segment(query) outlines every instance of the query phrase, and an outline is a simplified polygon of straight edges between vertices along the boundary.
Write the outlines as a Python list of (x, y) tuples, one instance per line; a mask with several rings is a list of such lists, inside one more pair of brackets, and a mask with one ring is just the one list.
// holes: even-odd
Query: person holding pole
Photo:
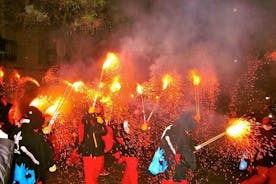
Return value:
[(175, 183), (179, 183), (184, 184), (188, 183), (187, 176), (188, 170), (196, 170), (196, 160), (194, 152), (194, 148), (191, 136), (189, 132), (195, 129), (195, 121), (191, 112), (183, 112), (175, 121), (173, 125), (167, 126), (163, 133), (160, 145), (161, 149), (165, 150), (165, 158), (168, 162), (168, 169), (165, 171), (164, 176), (161, 182), (162, 184)]
[(102, 170), (104, 165), (105, 145), (104, 141), (101, 137), (107, 134), (107, 129), (102, 116), (103, 108), (100, 103), (96, 103), (95, 106), (91, 107), (87, 113), (83, 117), (79, 125), (79, 145), (78, 152), (82, 157), (84, 168), (85, 184), (97, 184), (100, 173)]

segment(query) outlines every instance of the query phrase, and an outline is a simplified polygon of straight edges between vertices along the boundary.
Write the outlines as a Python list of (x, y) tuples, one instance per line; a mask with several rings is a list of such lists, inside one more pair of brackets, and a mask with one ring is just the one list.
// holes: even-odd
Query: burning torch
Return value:
[(76, 91), (79, 91), (80, 87), (84, 85), (85, 84), (81, 81), (74, 82), (73, 84), (67, 81), (64, 82), (67, 84), (67, 85), (65, 89), (62, 97), (58, 99), (54, 105), (48, 108), (48, 111), (52, 111), (53, 107), (54, 108), (54, 112), (50, 121), (49, 122), (48, 126), (43, 129), (43, 132), (46, 134), (50, 133), (52, 125), (53, 125), (57, 118), (60, 113), (60, 109), (61, 110), (63, 105), (66, 100), (70, 95), (73, 89)]
[(235, 139), (243, 138), (244, 137), (250, 134), (250, 122), (247, 121), (243, 119), (235, 119), (234, 121), (233, 119), (232, 125), (227, 128), (225, 132), (223, 132), (212, 138), (194, 147), (196, 151), (213, 142), (217, 140), (226, 135)]
[(136, 90), (138, 94), (139, 94), (141, 98), (142, 108), (143, 117), (144, 123), (146, 122), (145, 109), (144, 104), (143, 93), (143, 89), (142, 85), (138, 84), (137, 85)]
[(149, 115), (148, 119), (147, 117), (147, 122), (149, 122), (149, 120), (150, 120), (152, 116), (154, 111), (156, 110), (158, 102), (162, 95), (164, 90), (166, 90), (168, 86), (172, 81), (172, 77), (168, 74), (166, 74), (162, 79), (162, 84), (163, 82), (162, 89), (161, 93), (157, 99), (157, 101), (153, 109)]
[[(103, 63), (101, 72), (100, 77), (99, 83), (98, 85), (98, 89), (100, 89), (102, 85), (102, 80), (104, 72), (105, 69), (106, 71), (106, 69), (118, 66), (119, 59), (116, 54), (112, 53), (113, 52), (108, 52), (104, 63)], [(92, 106), (93, 108), (95, 107), (98, 96), (97, 93), (94, 98)]]
[(199, 99), (198, 87), (201, 81), (201, 80), (200, 76), (196, 74), (195, 70), (192, 70), (191, 72), (191, 76), (193, 83), (194, 89), (195, 101), (195, 105), (196, 113), (195, 118), (198, 122), (200, 119), (200, 114)]
[(1, 66), (0, 69), (0, 85), (3, 85), (4, 73), (3, 69), (2, 68)]

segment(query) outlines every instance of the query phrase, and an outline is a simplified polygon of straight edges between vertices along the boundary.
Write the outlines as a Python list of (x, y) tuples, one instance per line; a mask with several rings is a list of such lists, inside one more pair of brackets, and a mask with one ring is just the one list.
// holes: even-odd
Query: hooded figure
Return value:
[(78, 138), (79, 144), (78, 153), (81, 154), (83, 162), (85, 180), (85, 184), (94, 184), (98, 183), (98, 179), (101, 171), (104, 165), (105, 144), (102, 136), (106, 135), (107, 131), (103, 116), (103, 108), (100, 103), (96, 103), (95, 108), (94, 106), (88, 110), (82, 118), (81, 122), (79, 123), (78, 132)]
[(23, 184), (27, 183), (29, 184), (34, 183), (38, 181), (45, 182), (45, 177), (48, 170), (52, 166), (54, 166), (53, 159), (53, 154), (54, 156), (53, 150), (50, 144), (44, 138), (41, 130), (44, 123), (44, 118), (42, 113), (35, 107), (31, 106), (27, 108), (22, 120), (23, 124), (14, 134), (15, 150), (15, 160), (14, 158), (15, 165), (14, 178), (13, 182), (16, 183)]
[(165, 173), (165, 180), (172, 180), (176, 182), (182, 182), (186, 180), (186, 174), (189, 169), (193, 170), (196, 169), (196, 161), (194, 153), (194, 148), (191, 137), (189, 132), (195, 129), (195, 121), (191, 112), (183, 112), (175, 121), (174, 123), (166, 128), (163, 133), (160, 147), (165, 150), (165, 157), (168, 162), (168, 168)]

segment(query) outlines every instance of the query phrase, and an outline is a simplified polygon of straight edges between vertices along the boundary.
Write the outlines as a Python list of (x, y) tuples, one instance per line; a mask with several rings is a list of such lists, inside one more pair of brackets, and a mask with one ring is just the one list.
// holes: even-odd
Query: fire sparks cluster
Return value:
[[(219, 90), (219, 85), (215, 73), (209, 70), (203, 71), (196, 69), (189, 70), (182, 73), (167, 72), (154, 76), (147, 81), (141, 82), (130, 80), (122, 74), (119, 73), (120, 64), (121, 60), (118, 54), (108, 52), (102, 63), (99, 79), (96, 77), (90, 81), (78, 80), (72, 81), (57, 75), (52, 71), (45, 75), (41, 83), (31, 77), (21, 77), (17, 71), (12, 71), (7, 78), (4, 68), (0, 68), (0, 84), (6, 87), (11, 86), (16, 101), (23, 99), (18, 86), (23, 86), (27, 83), (33, 84), (38, 90), (35, 96), (28, 101), (28, 105), (36, 106), (45, 114), (48, 123), (52, 125), (52, 131), (49, 137), (55, 149), (56, 159), (60, 162), (60, 166), (66, 169), (69, 167), (66, 161), (70, 156), (75, 145), (77, 134), (77, 127), (81, 117), (89, 108), (94, 106), (96, 102), (101, 102), (105, 110), (106, 120), (115, 119), (117, 124), (121, 123), (126, 119), (138, 115), (140, 118), (138, 122), (131, 122), (133, 127), (135, 127), (137, 132), (137, 139), (134, 146), (142, 147), (146, 150), (150, 150), (154, 151), (157, 146), (163, 129), (175, 119), (183, 109), (194, 110), (194, 117), (197, 122), (197, 130), (192, 133), (195, 143), (200, 144), (196, 149), (198, 150), (197, 155), (199, 162), (199, 168), (194, 177), (202, 175), (205, 169), (216, 175), (217, 171), (223, 171), (224, 177), (229, 178), (241, 155), (245, 152), (251, 155), (258, 153), (262, 156), (272, 154), (273, 146), (267, 139), (260, 141), (256, 133), (261, 129), (255, 120), (242, 119), (228, 120), (228, 117), (222, 117), (215, 113), (215, 104)], [(140, 167), (142, 171), (147, 171), (147, 166), (152, 154), (150, 151), (145, 152), (142, 150), (138, 153), (144, 162)], [(194, 182), (204, 183), (207, 176), (202, 176)], [(77, 167), (81, 165), (79, 160), (75, 167)], [(208, 144), (217, 140), (217, 144)], [(211, 136), (218, 135), (210, 139)], [(231, 165), (225, 165), (226, 162)], [(216, 145), (224, 145), (223, 147)], [(208, 142), (203, 144), (204, 141)], [(155, 180), (150, 178), (151, 181)]]

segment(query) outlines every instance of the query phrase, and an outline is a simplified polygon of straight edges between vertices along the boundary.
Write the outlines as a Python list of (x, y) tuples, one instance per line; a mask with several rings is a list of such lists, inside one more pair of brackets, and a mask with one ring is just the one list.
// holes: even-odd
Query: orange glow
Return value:
[(104, 83), (102, 82), (100, 82), (99, 87), (99, 88), (103, 88), (104, 87)]
[(112, 99), (108, 96), (104, 96), (106, 97), (102, 97), (100, 101), (102, 103), (107, 105), (108, 106), (112, 106)]
[(44, 112), (47, 114), (52, 115), (56, 112), (57, 113), (56, 111), (58, 111), (61, 109), (58, 109), (61, 104), (63, 103), (64, 99), (65, 98), (59, 97), (54, 103), (54, 104), (47, 108), (48, 109)]
[(163, 84), (162, 89), (163, 90), (165, 90), (172, 81), (172, 77), (168, 74), (166, 74), (162, 79)]
[(117, 66), (118, 62), (119, 62), (119, 58), (118, 57), (115, 53), (109, 52), (108, 52), (104, 63), (102, 67), (103, 70), (109, 68), (111, 68)]
[(235, 138), (241, 138), (246, 136), (250, 134), (250, 122), (247, 121), (243, 119), (236, 119), (232, 121), (232, 125), (228, 128), (227, 127), (226, 134), (229, 136)]
[(49, 97), (41, 95), (42, 96), (37, 97), (33, 100), (31, 101), (30, 106), (32, 106), (36, 107), (40, 110), (42, 111), (47, 108), (47, 107), (49, 104)]
[(194, 86), (198, 86), (200, 84), (201, 80), (200, 76), (199, 76), (195, 70), (192, 70), (191, 72), (191, 76), (193, 83)]
[(115, 77), (113, 80), (112, 85), (111, 83), (110, 89), (112, 92), (116, 92), (120, 90), (121, 89), (121, 85), (119, 81), (119, 77)]
[(84, 82), (82, 81), (78, 81), (73, 83), (73, 84), (67, 81), (65, 81), (65, 83), (72, 87), (76, 92), (80, 92), (81, 90), (81, 88), (82, 90), (84, 86)]
[(0, 78), (3, 78), (4, 76), (4, 72), (2, 68), (0, 66)]
[[(19, 81), (22, 82), (27, 82), (28, 81), (33, 83), (37, 86), (39, 87), (40, 86), (39, 82), (35, 79), (31, 77), (24, 77)], [(19, 76), (16, 78), (20, 78), (19, 74), (16, 74)]]
[(15, 71), (14, 76), (15, 78), (20, 79), (20, 77), (21, 77), (17, 71)]
[(143, 89), (142, 85), (138, 84), (137, 85), (136, 90), (138, 94), (142, 95), (143, 93)]

